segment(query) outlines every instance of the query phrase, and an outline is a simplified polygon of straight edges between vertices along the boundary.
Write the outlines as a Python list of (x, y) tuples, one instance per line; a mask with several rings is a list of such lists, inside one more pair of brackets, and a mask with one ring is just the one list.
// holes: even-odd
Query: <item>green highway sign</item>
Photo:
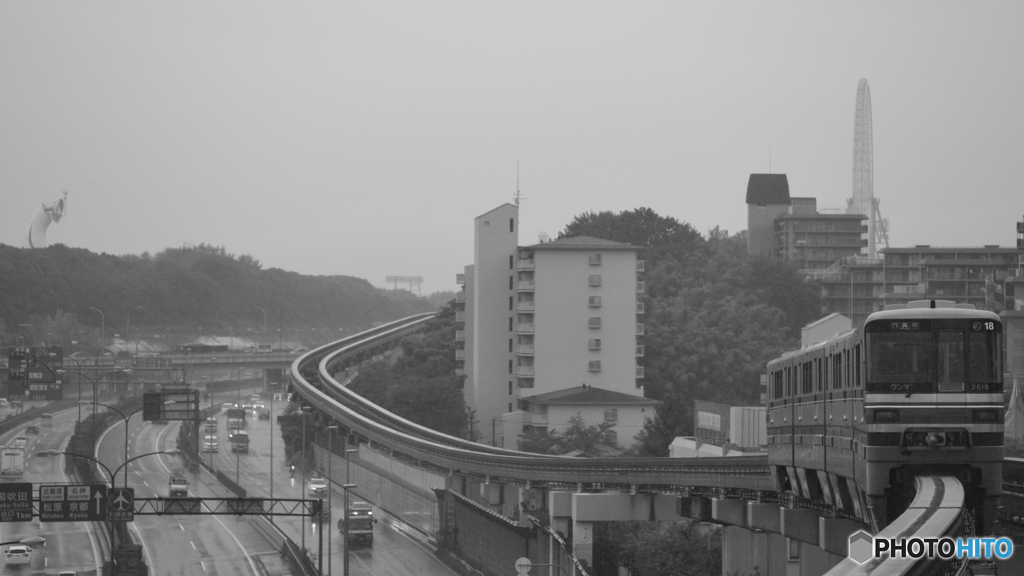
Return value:
[(107, 499), (107, 487), (103, 484), (94, 484), (90, 485), (39, 485), (39, 521), (44, 522), (103, 521), (107, 519), (108, 504)]

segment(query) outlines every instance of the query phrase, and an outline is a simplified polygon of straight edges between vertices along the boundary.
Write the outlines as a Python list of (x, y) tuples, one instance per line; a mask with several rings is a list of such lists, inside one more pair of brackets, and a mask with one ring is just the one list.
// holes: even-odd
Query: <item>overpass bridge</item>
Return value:
[[(344, 438), (384, 448), (394, 455), (443, 472), (445, 486), (436, 490), (471, 501), (481, 509), (516, 525), (532, 529), (538, 518), (549, 538), (572, 535), (562, 562), (567, 570), (593, 563), (593, 522), (616, 520), (667, 520), (691, 518), (725, 525), (723, 557), (735, 560), (734, 550), (746, 550), (741, 556), (767, 556), (759, 565), (762, 575), (788, 574), (792, 559), (798, 559), (801, 572), (838, 576), (856, 574), (932, 574), (937, 567), (893, 558), (872, 561), (869, 571), (847, 559), (849, 534), (868, 527), (866, 512), (855, 499), (834, 502), (811, 500), (778, 490), (770, 476), (766, 456), (710, 458), (583, 458), (529, 454), (480, 444), (433, 431), (395, 415), (353, 393), (343, 385), (351, 369), (393, 347), (401, 338), (421, 330), (434, 315), (422, 313), (336, 341), (303, 354), (292, 362), (288, 376), (293, 391), (314, 411), (317, 424), (336, 424), (347, 432)], [(955, 479), (931, 477), (918, 480), (918, 494), (905, 513), (889, 525), (900, 534), (952, 534), (972, 524), (964, 508), (963, 489)], [(443, 539), (452, 519), (446, 510), (441, 531)], [(772, 549), (787, 551), (782, 558), (771, 559)], [(944, 570), (967, 570), (966, 562)], [(545, 564), (549, 558), (531, 558), (535, 562)], [(333, 446), (348, 446), (343, 438)], [(496, 557), (497, 550), (483, 551)]]

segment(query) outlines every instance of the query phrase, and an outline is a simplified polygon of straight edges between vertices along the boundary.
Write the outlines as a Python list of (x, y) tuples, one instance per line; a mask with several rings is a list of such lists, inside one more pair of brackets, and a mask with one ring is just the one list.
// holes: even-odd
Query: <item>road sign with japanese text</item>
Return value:
[(32, 491), (33, 483), (2, 483), (0, 487), (0, 522), (13, 522), (32, 521), (32, 510), (33, 498)]
[(102, 484), (90, 485), (39, 485), (39, 518), (41, 522), (103, 521), (107, 519), (108, 504), (107, 499), (107, 486)]
[(107, 521), (130, 522), (134, 521), (134, 488), (113, 488), (109, 494), (109, 509)]

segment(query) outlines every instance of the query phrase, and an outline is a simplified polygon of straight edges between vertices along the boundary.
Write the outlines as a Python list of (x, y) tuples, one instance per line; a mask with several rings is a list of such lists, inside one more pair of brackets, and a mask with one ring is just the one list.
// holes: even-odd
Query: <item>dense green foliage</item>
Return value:
[(614, 427), (614, 423), (602, 422), (597, 425), (587, 425), (581, 414), (577, 414), (571, 417), (565, 430), (561, 432), (529, 426), (518, 438), (518, 447), (519, 451), (546, 454), (596, 457), (618, 455), (622, 448), (613, 440), (609, 438), (608, 432)]
[[(156, 254), (113, 256), (57, 244), (43, 249), (23, 249), (0, 244), (0, 316), (12, 333), (19, 324), (30, 323), (37, 342), (47, 333), (58, 342), (84, 339), (91, 342), (101, 326), (101, 317), (91, 307), (104, 311), (108, 338), (125, 326), (129, 309), (144, 307), (131, 313), (131, 325), (150, 332), (240, 332), (250, 329), (257, 335), (262, 331), (264, 318), (255, 305), (265, 309), (268, 335), (281, 328), (286, 338), (294, 335), (294, 327), (330, 327), (336, 336), (338, 327), (368, 327), (374, 323), (434, 309), (427, 301), (410, 296), (397, 301), (362, 279), (346, 276), (317, 276), (303, 275), (278, 269), (263, 270), (259, 262), (248, 255), (234, 256), (219, 247), (205, 245), (168, 249)], [(65, 316), (64, 320), (54, 320), (54, 314)]]
[(378, 362), (365, 368), (349, 383), (349, 388), (374, 403), (402, 417), (440, 432), (464, 437), (468, 435), (469, 420), (462, 393), (463, 378), (455, 374), (455, 319), (454, 301), (450, 301), (428, 324), (422, 332), (404, 338), (400, 343), (402, 355), (393, 366)]
[(646, 261), (645, 284), (645, 380), (645, 396), (663, 401), (641, 435), (637, 451), (643, 455), (665, 455), (673, 437), (693, 435), (693, 401), (698, 399), (736, 405), (757, 405), (761, 391), (760, 378), (767, 361), (798, 345), (801, 327), (821, 316), (819, 293), (815, 285), (807, 284), (789, 263), (748, 255), (745, 233), (731, 235), (716, 228), (705, 238), (688, 225), (645, 208), (615, 214), (608, 212), (583, 214), (575, 218), (559, 236), (592, 236), (645, 247), (641, 257)]
[(684, 522), (670, 523), (648, 522), (596, 522), (594, 533), (594, 575), (599, 576), (617, 576), (619, 566), (626, 567), (632, 576), (701, 576), (722, 574), (721, 531), (694, 523)]

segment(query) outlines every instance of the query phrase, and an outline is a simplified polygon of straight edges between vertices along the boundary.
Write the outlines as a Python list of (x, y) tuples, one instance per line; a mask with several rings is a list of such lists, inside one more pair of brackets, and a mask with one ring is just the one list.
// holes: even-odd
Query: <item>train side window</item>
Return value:
[(822, 366), (823, 362), (821, 358), (816, 360), (817, 370), (817, 391), (820, 392), (822, 391), (823, 379), (823, 373)]
[(939, 330), (937, 334), (938, 354), (937, 379), (939, 392), (964, 391), (964, 370), (965, 366), (964, 357), (964, 333), (959, 330)]
[(854, 384), (856, 388), (862, 387), (861, 355), (861, 346), (858, 344), (855, 348), (855, 382)]

